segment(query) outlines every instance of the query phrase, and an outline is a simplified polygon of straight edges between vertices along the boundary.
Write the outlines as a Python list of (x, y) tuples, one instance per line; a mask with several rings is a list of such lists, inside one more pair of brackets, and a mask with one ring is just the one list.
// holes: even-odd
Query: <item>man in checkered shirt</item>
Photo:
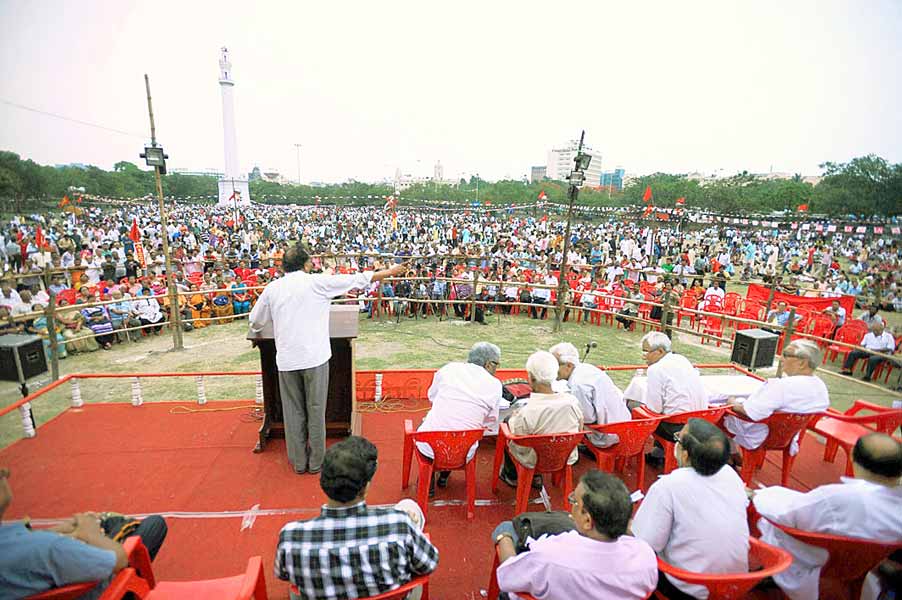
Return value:
[[(377, 448), (363, 437), (352, 436), (328, 448), (325, 454), (319, 483), (330, 500), (322, 508), (320, 516), (306, 521), (296, 521), (285, 524), (280, 533), (275, 562), (275, 574), (279, 579), (291, 581), (291, 600), (330, 600), (363, 598), (380, 594), (398, 588), (418, 576), (430, 573), (437, 567), (438, 551), (421, 531), (424, 519), (415, 503), (408, 501), (410, 509), (367, 507), (365, 498), (377, 465)], [(415, 590), (407, 598), (419, 598), (419, 590)]]

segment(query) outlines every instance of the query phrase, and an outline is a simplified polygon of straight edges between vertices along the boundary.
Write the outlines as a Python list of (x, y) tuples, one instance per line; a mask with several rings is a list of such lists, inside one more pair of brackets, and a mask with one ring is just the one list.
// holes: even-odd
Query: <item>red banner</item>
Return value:
[(142, 244), (136, 242), (135, 247), (135, 254), (136, 258), (141, 265), (142, 269), (146, 269), (147, 266), (144, 249)]
[[(781, 292), (775, 292), (772, 308), (776, 308), (776, 303), (780, 301), (785, 301), (788, 305), (809, 310), (824, 310), (830, 307), (833, 300), (839, 300), (840, 304), (846, 311), (846, 318), (847, 322), (853, 319), (855, 296), (845, 295), (838, 297), (824, 297), (818, 298), (797, 296), (788, 294)], [(758, 300), (761, 304), (766, 305), (769, 294), (769, 288), (758, 284), (750, 284), (747, 291), (746, 299), (751, 299)]]

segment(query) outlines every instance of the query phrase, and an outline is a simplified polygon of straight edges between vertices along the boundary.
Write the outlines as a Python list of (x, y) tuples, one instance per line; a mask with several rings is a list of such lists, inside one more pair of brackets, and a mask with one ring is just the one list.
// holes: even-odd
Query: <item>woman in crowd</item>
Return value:
[[(42, 338), (45, 355), (49, 361), (52, 359), (52, 349), (46, 316), (43, 313), (33, 321), (29, 330)], [(54, 333), (57, 343), (57, 354), (58, 358), (63, 359), (67, 358), (66, 344), (65, 337), (62, 335), (63, 327), (58, 321), (55, 327)], [(34, 311), (43, 311), (46, 307), (38, 302), (32, 306)]]
[(61, 298), (59, 301), (60, 310), (56, 313), (56, 318), (63, 327), (62, 334), (66, 342), (66, 349), (73, 352), (92, 352), (98, 350), (99, 346), (96, 340), (90, 336), (91, 332), (89, 328), (85, 326), (85, 319), (81, 311), (75, 306), (70, 305), (68, 300)]

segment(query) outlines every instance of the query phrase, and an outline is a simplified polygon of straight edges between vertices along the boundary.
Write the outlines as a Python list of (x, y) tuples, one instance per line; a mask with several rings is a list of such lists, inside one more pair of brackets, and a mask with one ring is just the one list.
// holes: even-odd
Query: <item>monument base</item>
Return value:
[(237, 206), (247, 206), (251, 205), (248, 180), (244, 179), (221, 179), (218, 182), (219, 193), (217, 206), (235, 206), (236, 200), (232, 198), (233, 193), (238, 192)]

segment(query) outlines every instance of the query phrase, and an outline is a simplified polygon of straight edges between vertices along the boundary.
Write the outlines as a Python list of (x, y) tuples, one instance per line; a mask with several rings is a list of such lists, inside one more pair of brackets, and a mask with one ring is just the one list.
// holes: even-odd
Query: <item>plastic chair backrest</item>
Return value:
[(588, 425), (591, 429), (597, 432), (612, 435), (617, 435), (619, 439), (618, 443), (606, 448), (598, 449), (615, 456), (633, 456), (643, 451), (647, 439), (658, 425), (661, 420), (660, 418), (646, 418), (644, 419), (636, 419), (617, 423)]
[(474, 430), (416, 432), (412, 435), (415, 441), (427, 443), (432, 449), (434, 453), (433, 465), (436, 470), (454, 469), (462, 467), (466, 462), (466, 458), (470, 447), (484, 436), (484, 429), (473, 429)]
[(535, 471), (540, 472), (554, 472), (564, 468), (572, 451), (583, 439), (585, 432), (549, 434), (529, 435), (511, 435), (508, 425), (504, 422), (501, 426), (507, 439), (521, 446), (532, 448), (536, 454), (536, 462)]
[(664, 415), (662, 421), (673, 424), (686, 424), (690, 418), (701, 418), (713, 423), (718, 423), (727, 409), (726, 405), (721, 407), (710, 408), (702, 410)]
[(715, 598), (719, 600), (738, 600), (746, 597), (749, 590), (766, 577), (770, 577), (788, 569), (793, 559), (791, 555), (784, 550), (767, 544), (755, 538), (749, 537), (749, 566), (760, 565), (761, 569), (745, 573), (725, 574), (709, 574), (697, 573), (683, 570), (670, 565), (659, 558), (658, 563), (659, 570), (683, 581), (694, 584), (704, 585), (709, 591), (709, 598)]
[(829, 554), (828, 562), (822, 567), (821, 576), (847, 582), (863, 578), (867, 573), (893, 552), (902, 548), (902, 543), (880, 542), (831, 534), (827, 534), (804, 531), (786, 526), (761, 516), (774, 526), (801, 542), (827, 550)]
[(839, 329), (835, 337), (835, 340), (847, 343), (858, 344), (867, 332), (867, 330), (850, 324), (847, 324)]
[[(768, 436), (759, 448), (768, 450), (781, 450), (788, 447), (797, 434), (804, 432), (810, 422), (821, 417), (824, 413), (798, 413), (776, 412), (761, 421), (754, 422), (768, 425)], [(751, 420), (731, 412), (731, 416), (751, 422)]]
[[(902, 424), (902, 409), (896, 409), (877, 405), (867, 401), (858, 399), (854, 402), (852, 407), (843, 414), (839, 415), (828, 413), (828, 416), (837, 417), (844, 421), (873, 423), (875, 430), (891, 436)], [(864, 415), (857, 414), (863, 410), (870, 411), (870, 414)]]
[[(396, 589), (374, 596), (363, 598), (359, 600), (403, 600), (409, 592), (422, 585), (428, 584), (429, 578), (428, 574), (416, 578)], [(290, 589), (295, 595), (300, 596), (297, 586), (291, 585)]]
[(811, 321), (809, 325), (811, 334), (816, 336), (823, 337), (831, 332), (834, 327), (834, 323), (830, 318), (817, 315)]
[(25, 597), (25, 600), (74, 600), (81, 597), (98, 585), (98, 581), (77, 583), (68, 585)]
[(741, 300), (742, 296), (735, 292), (730, 292), (725, 295), (723, 305), (725, 311), (734, 312), (736, 311)]

